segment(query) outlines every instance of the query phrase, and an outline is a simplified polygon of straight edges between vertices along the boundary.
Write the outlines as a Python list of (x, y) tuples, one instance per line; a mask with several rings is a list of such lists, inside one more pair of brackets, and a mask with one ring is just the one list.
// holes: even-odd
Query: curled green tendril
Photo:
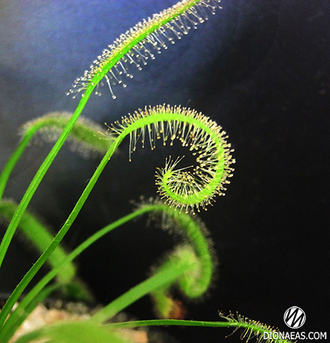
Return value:
[[(50, 166), (68, 137), (93, 92), (99, 85), (102, 79), (105, 79), (111, 89), (112, 77), (115, 82), (122, 83), (120, 77), (122, 73), (128, 75), (125, 64), (133, 62), (138, 68), (139, 62), (145, 62), (146, 57), (153, 59), (149, 52), (154, 48), (156, 52), (161, 48), (166, 49), (165, 41), (173, 42), (173, 35), (179, 39), (193, 27), (207, 19), (206, 11), (212, 14), (219, 5), (219, 0), (184, 0), (179, 2), (171, 8), (153, 16), (150, 20), (145, 20), (124, 34), (112, 45), (102, 53), (92, 65), (90, 72), (85, 72), (83, 77), (77, 80), (69, 94), (77, 94), (82, 92), (82, 96), (73, 115), (68, 121), (54, 146), (40, 167), (27, 189), (0, 244), (0, 267), (3, 262), (11, 241), (22, 217), (36, 191)], [(7, 313), (3, 310), (0, 314), (0, 320), (1, 326), (6, 318), (9, 308), (13, 306), (33, 278), (64, 237), (74, 221), (88, 197), (103, 169), (119, 145), (121, 140), (115, 140), (105, 155), (97, 169), (89, 181), (86, 187), (71, 213), (50, 245), (26, 274), (7, 301)], [(27, 139), (18, 147), (18, 153), (11, 159), (5, 173), (0, 186), (0, 199), (10, 173), (18, 158), (24, 149)]]
[[(184, 243), (179, 246), (174, 253), (171, 253), (168, 260), (179, 259), (183, 256), (190, 255), (193, 262), (193, 270), (189, 270), (180, 280), (179, 285), (183, 293), (189, 298), (198, 298), (205, 294), (211, 284), (215, 269), (216, 263), (213, 251), (213, 245), (203, 222), (197, 217), (184, 213), (180, 213), (174, 209), (156, 200), (141, 205), (141, 209), (147, 209), (151, 206), (151, 218), (157, 221), (157, 215), (161, 219), (161, 227), (172, 232), (179, 233)], [(170, 289), (168, 284), (163, 290), (164, 295)]]
[(227, 137), (221, 127), (204, 115), (194, 110), (180, 107), (172, 107), (168, 105), (160, 105), (155, 107), (151, 107), (137, 111), (132, 115), (122, 118), (121, 122), (116, 122), (111, 128), (112, 132), (118, 135), (118, 143), (128, 134), (130, 138), (129, 159), (136, 148), (137, 143), (140, 139), (143, 148), (146, 139), (149, 139), (152, 150), (155, 146), (158, 139), (165, 145), (168, 141), (172, 142), (176, 139), (180, 140), (183, 146), (187, 146), (196, 157), (197, 167), (179, 169), (175, 169), (181, 158), (167, 160), (164, 169), (160, 169), (156, 175), (156, 182), (160, 196), (169, 205), (187, 212), (196, 210), (198, 211), (210, 204), (216, 195), (223, 195), (233, 170), (231, 166), (234, 162), (231, 153), (230, 144), (226, 142)]
[[(148, 201), (138, 206), (136, 210), (101, 229), (95, 233), (71, 252), (40, 280), (22, 300), (7, 320), (4, 326), (0, 330), (0, 336), (3, 342), (7, 342), (11, 335), (19, 326), (24, 320), (27, 313), (27, 309), (38, 295), (56, 275), (58, 275), (67, 264), (71, 262), (92, 244), (116, 228), (145, 214), (149, 214), (153, 220), (159, 220), (161, 217), (161, 225), (172, 231), (172, 227), (179, 233), (186, 245), (190, 245), (188, 254), (193, 254), (198, 260), (197, 265), (199, 269), (198, 275), (194, 275), (191, 290), (187, 295), (194, 298), (203, 294), (209, 287), (215, 266), (212, 250), (211, 242), (202, 223), (195, 217), (179, 212), (159, 201)], [(99, 311), (93, 318), (94, 321), (101, 323), (111, 318), (116, 314), (124, 309), (135, 301), (148, 294), (153, 292), (162, 287), (164, 295), (168, 303), (171, 301), (168, 295), (169, 286), (176, 283), (178, 279), (187, 278), (193, 274), (189, 270), (195, 270), (196, 266), (191, 264), (190, 256), (189, 258), (176, 259), (176, 263), (172, 263), (167, 267), (155, 272), (151, 277), (145, 281), (124, 294)], [(10, 312), (12, 306), (16, 301), (15, 297), (7, 301), (0, 313), (4, 320)], [(160, 292), (157, 297), (161, 297)]]
[(154, 299), (156, 312), (159, 317), (165, 318), (182, 319), (184, 316), (184, 310), (181, 305), (181, 302), (172, 298), (169, 291), (174, 284), (178, 283), (181, 291), (189, 298), (195, 298), (203, 294), (204, 287), (201, 287), (200, 276), (202, 269), (201, 262), (195, 253), (194, 248), (190, 245), (183, 245), (175, 248), (175, 250), (166, 258), (165, 262), (158, 267), (154, 273), (156, 275), (164, 270), (166, 270), (175, 265), (187, 265), (185, 270), (173, 283), (173, 280), (155, 290), (151, 294), (152, 298)]
[[(4, 258), (21, 217), (50, 166), (69, 135), (95, 88), (97, 89), (103, 78), (105, 79), (113, 96), (111, 85), (111, 80), (113, 79), (118, 83), (122, 83), (121, 76), (123, 73), (130, 77), (130, 75), (127, 71), (127, 63), (136, 65), (139, 69), (140, 61), (145, 62), (148, 57), (153, 58), (145, 44), (149, 44), (157, 51), (167, 47), (163, 39), (173, 42), (173, 35), (179, 39), (189, 31), (191, 27), (196, 27), (197, 24), (207, 20), (208, 16), (205, 12), (215, 14), (215, 9), (219, 7), (219, 0), (183, 0), (168, 9), (152, 16), (152, 18), (139, 23), (121, 36), (93, 62), (89, 71), (85, 71), (84, 75), (75, 81), (73, 87), (67, 94), (74, 94), (74, 97), (82, 91), (82, 96), (76, 109), (54, 146), (40, 167), (25, 193), (5, 234), (0, 245), (0, 266), (2, 265)], [(0, 182), (0, 199), (11, 170), (17, 161), (16, 157), (20, 156), (20, 152), (12, 158), (3, 178), (4, 182)], [(35, 266), (35, 270), (39, 269), (44, 259), (43, 257)], [(66, 222), (66, 230), (68, 230), (72, 220)], [(21, 151), (25, 149), (22, 143), (18, 150)], [(80, 211), (76, 208), (76, 213)], [(79, 199), (79, 208), (81, 202)], [(47, 253), (50, 253), (51, 248)]]
[[(134, 115), (123, 118), (122, 123), (116, 123), (111, 129), (116, 135), (111, 145), (94, 174), (90, 180), (76, 205), (67, 220), (50, 245), (32, 268), (26, 275), (20, 284), (13, 293), (11, 303), (18, 298), (24, 288), (26, 283), (29, 281), (59, 243), (71, 225), (83, 205), (101, 173), (124, 138), (128, 135), (131, 137), (131, 145), (133, 151), (140, 136), (143, 144), (147, 131), (152, 147), (156, 140), (162, 138), (164, 144), (168, 140), (172, 141), (176, 138), (180, 139), (183, 145), (188, 145), (193, 152), (197, 151), (199, 154), (196, 160), (200, 163), (195, 172), (196, 179), (204, 182), (205, 187), (210, 186), (211, 191), (206, 200), (203, 189), (198, 189), (197, 193), (202, 194), (202, 199), (197, 199), (199, 202), (195, 204), (176, 203), (177, 199), (164, 199), (171, 205), (175, 204), (174, 208), (183, 208), (186, 210), (195, 206), (198, 210), (201, 205), (206, 205), (214, 196), (211, 189), (215, 189), (221, 195), (223, 191), (223, 183), (228, 183), (227, 177), (231, 175), (232, 169), (230, 166), (233, 161), (230, 154), (231, 150), (229, 145), (225, 140), (224, 134), (218, 125), (203, 115), (199, 114), (195, 111), (178, 107), (162, 106), (157, 107), (143, 111), (138, 111)], [(191, 200), (193, 194), (186, 194), (187, 199)], [(216, 176), (215, 181), (209, 176)], [(190, 174), (192, 178), (194, 174)]]
[[(148, 289), (155, 303), (155, 310), (158, 316), (166, 318), (179, 318), (183, 317), (184, 313), (179, 301), (173, 300), (170, 294), (171, 288), (177, 285), (187, 299), (197, 299), (205, 295), (210, 287), (213, 278), (216, 263), (212, 248), (212, 243), (207, 233), (203, 223), (196, 217), (185, 213), (181, 213), (159, 201), (150, 200), (139, 206), (137, 212), (142, 211), (150, 214), (151, 219), (157, 221), (161, 220), (161, 227), (169, 231), (181, 235), (183, 243), (176, 247), (173, 252), (167, 255), (159, 266), (153, 267), (152, 274), (149, 280), (153, 279), (158, 280)], [(127, 298), (131, 299), (125, 295), (116, 300), (98, 314), (96, 316), (100, 322), (108, 319), (116, 313), (118, 313), (118, 308), (115, 306), (117, 302), (122, 306), (123, 303), (127, 305)], [(169, 273), (160, 285), (159, 281), (165, 273)], [(120, 306), (119, 310), (124, 309)]]
[[(161, 215), (161, 226), (166, 229), (180, 234), (183, 238), (184, 243), (176, 247), (164, 260), (159, 266), (153, 269), (153, 273), (156, 274), (169, 268), (170, 266), (183, 264), (187, 266), (186, 270), (174, 281), (165, 284), (151, 293), (153, 299), (155, 304), (155, 309), (158, 315), (163, 318), (183, 318), (184, 312), (180, 301), (173, 299), (170, 294), (170, 289), (177, 284), (183, 295), (188, 299), (196, 299), (202, 297), (210, 287), (214, 273), (216, 262), (212, 248), (212, 243), (206, 231), (204, 224), (196, 217), (185, 213), (179, 212), (174, 209), (156, 201), (154, 204), (155, 209), (152, 213), (152, 218), (156, 214)], [(150, 206), (147, 202), (142, 208)]]

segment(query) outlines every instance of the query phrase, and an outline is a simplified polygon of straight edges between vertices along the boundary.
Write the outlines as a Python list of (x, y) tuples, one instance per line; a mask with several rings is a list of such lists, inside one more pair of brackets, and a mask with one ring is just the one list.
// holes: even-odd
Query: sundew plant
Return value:
[[(162, 50), (166, 49), (212, 17), (221, 9), (219, 0), (183, 0), (171, 7), (140, 22), (123, 34), (101, 53), (82, 76), (76, 79), (67, 95), (80, 100), (74, 113), (51, 113), (26, 123), (21, 130), (21, 140), (0, 175), (0, 217), (9, 224), (0, 244), (0, 267), (6, 257), (10, 244), (17, 229), (21, 231), (40, 253), (40, 256), (11, 293), (0, 313), (0, 343), (12, 342), (16, 332), (41, 301), (58, 291), (80, 300), (88, 300), (90, 295), (84, 284), (79, 281), (73, 260), (95, 242), (111, 231), (145, 214), (149, 214), (151, 221), (156, 220), (164, 227), (174, 230), (182, 237), (182, 243), (173, 248), (157, 265), (153, 266), (149, 277), (82, 321), (69, 320), (41, 327), (14, 339), (18, 343), (38, 341), (55, 342), (133, 342), (131, 338), (123, 337), (121, 329), (126, 328), (168, 325), (227, 327), (244, 330), (241, 336), (246, 340), (255, 337), (262, 342), (265, 332), (275, 342), (286, 342), (285, 337), (271, 327), (238, 315), (220, 315), (221, 320), (214, 322), (184, 320), (184, 312), (179, 301), (171, 295), (173, 288), (179, 289), (186, 299), (196, 299), (202, 297), (209, 289), (216, 266), (215, 254), (210, 236), (198, 216), (198, 212), (202, 211), (215, 201), (218, 195), (223, 195), (233, 173), (233, 153), (227, 135), (217, 123), (196, 110), (180, 106), (162, 104), (139, 109), (104, 128), (80, 116), (92, 93), (100, 95), (102, 86), (108, 88), (111, 98), (116, 99), (115, 85), (126, 87), (135, 72), (154, 59)], [(148, 145), (153, 151), (159, 145), (172, 145), (174, 141), (178, 141), (189, 150), (196, 162), (191, 166), (182, 166), (183, 156), (167, 156), (164, 167), (156, 169), (155, 178), (158, 192), (153, 199), (143, 200), (132, 212), (99, 230), (69, 253), (62, 248), (61, 242), (72, 225), (105, 167), (124, 139), (129, 139), (129, 161), (135, 150)], [(77, 152), (103, 154), (102, 159), (65, 222), (55, 236), (28, 208), (30, 202), (43, 178), (66, 140), (72, 141)], [(55, 143), (32, 180), (19, 204), (3, 197), (6, 185), (18, 161), (35, 135)], [(157, 319), (111, 323), (113, 317), (139, 299), (148, 294), (152, 297)], [(49, 267), (49, 272), (27, 291), (27, 287), (46, 262)]]

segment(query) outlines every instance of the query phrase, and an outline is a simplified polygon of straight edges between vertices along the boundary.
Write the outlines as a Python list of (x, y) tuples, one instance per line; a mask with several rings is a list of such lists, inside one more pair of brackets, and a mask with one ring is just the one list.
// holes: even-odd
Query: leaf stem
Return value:
[[(37, 218), (27, 211), (25, 211), (20, 222), (19, 227), (27, 239), (34, 244), (35, 248), (42, 253), (49, 245), (52, 241), (53, 237), (48, 228), (41, 224), (41, 223)], [(0, 218), (10, 221), (14, 213), (17, 208), (17, 204), (12, 201), (8, 200), (3, 200), (0, 204)], [(67, 283), (72, 281), (76, 274), (76, 268), (73, 264), (69, 264), (64, 268), (62, 269), (58, 275), (57, 279), (59, 283)], [(60, 246), (59, 246), (50, 257), (48, 262), (54, 268), (67, 254), (64, 249)]]
[(191, 260), (186, 258), (176, 260), (177, 263), (168, 263), (160, 270), (155, 273), (155, 274), (139, 284), (135, 286), (120, 296), (105, 307), (98, 311), (90, 320), (96, 323), (101, 324), (115, 315), (142, 297), (156, 290), (165, 285), (174, 283), (179, 278), (190, 269), (195, 267)]
[(28, 134), (24, 136), (22, 140), (20, 141), (19, 145), (15, 151), (11, 156), (7, 162), (4, 168), (1, 173), (0, 178), (0, 201), (1, 201), (4, 191), (5, 188), (11, 173), (17, 162), (21, 156), (23, 152), (24, 152), (34, 133), (28, 133)]
[(143, 320), (133, 321), (114, 323), (105, 324), (106, 327), (111, 328), (117, 329), (122, 328), (131, 328), (147, 326), (188, 326), (201, 327), (199, 326), (206, 327), (235, 327), (234, 323), (230, 322), (210, 321), (185, 320), (173, 319), (154, 319), (152, 320)]
[[(196, 237), (198, 229), (196, 225), (192, 225), (191, 221), (195, 221), (189, 215), (181, 213), (181, 215), (176, 211), (168, 206), (160, 203), (150, 203), (144, 204), (133, 212), (121, 218), (101, 229), (95, 233), (77, 247), (70, 253), (38, 282), (21, 301), (0, 330), (0, 334), (1, 342), (5, 343), (10, 339), (12, 335), (25, 319), (27, 315), (26, 310), (38, 295), (55, 276), (69, 263), (95, 242), (114, 229), (144, 214), (158, 212), (163, 213), (169, 216), (173, 216), (179, 222), (186, 234), (192, 241), (193, 245), (196, 245), (197, 254), (201, 254), (200, 249), (205, 245), (200, 243), (201, 238)], [(105, 316), (109, 316), (119, 305), (120, 309), (124, 303), (133, 302), (138, 293), (134, 293), (126, 296), (112, 305)], [(14, 297), (10, 297), (3, 308), (0, 316), (7, 317), (16, 301)], [(200, 257), (203, 264), (203, 257)], [(153, 280), (150, 285), (146, 287), (152, 286)], [(182, 220), (178, 220), (178, 215)], [(144, 291), (139, 289), (139, 292)], [(141, 293), (139, 293), (141, 298)]]
[[(79, 88), (78, 93), (82, 90), (85, 90), (74, 113), (63, 130), (59, 138), (42, 164), (28, 187), (2, 239), (0, 246), (0, 268), (2, 264), (15, 232), (25, 211), (42, 180), (70, 133), (75, 123), (78, 119), (94, 89), (100, 81), (120, 60), (127, 53), (159, 28), (180, 15), (189, 8), (199, 3), (209, 8), (208, 2), (193, 0), (179, 2), (168, 11), (162, 12), (164, 16), (155, 16), (150, 25), (143, 27), (141, 31), (137, 30), (133, 36), (124, 41), (118, 50), (105, 62), (100, 64), (93, 70), (91, 79), (83, 83), (83, 87)], [(3, 324), (12, 307), (26, 288), (32, 279), (59, 244), (69, 229), (79, 213), (105, 166), (125, 136), (125, 134), (117, 137), (105, 155), (80, 197), (66, 221), (49, 246), (43, 253), (27, 273), (15, 289), (5, 305), (6, 311), (2, 310), (0, 314), (0, 325), (4, 325)], [(6, 167), (3, 179), (5, 185), (14, 166), (26, 146), (27, 142), (23, 140), (17, 152)], [(0, 196), (3, 194), (4, 186), (0, 190)]]
[[(95, 86), (91, 85), (86, 89), (85, 96), (81, 98), (76, 110), (70, 119), (59, 138), (50, 152), (35, 175), (16, 210), (12, 220), (9, 225), (1, 242), (0, 247), (0, 269), (3, 262), (5, 256), (8, 249), (13, 236), (16, 230), (24, 212), (38, 187), (53, 161), (67, 138), (75, 123), (79, 117), (87, 101)], [(9, 171), (12, 167), (12, 162), (15, 161), (17, 157), (14, 157), (6, 173), (7, 176)], [(20, 151), (25, 146), (21, 145)], [(53, 252), (56, 246), (54, 246)]]
[(293, 342), (286, 338), (286, 334), (281, 332), (274, 328), (254, 320), (242, 317), (238, 315), (239, 319), (234, 319), (232, 314), (227, 317), (220, 314), (220, 316), (227, 321), (205, 321), (187, 320), (165, 319), (144, 320), (105, 324), (104, 326), (110, 329), (130, 328), (148, 326), (179, 326), (202, 327), (211, 327), (234, 328), (234, 332), (238, 329), (242, 329), (244, 330), (240, 338), (246, 342), (255, 337), (258, 342), (290, 343)]
[(142, 208), (125, 216), (108, 225), (94, 234), (82, 243), (69, 254), (55, 267), (44, 276), (30, 291), (22, 300), (17, 307), (11, 314), (4, 324), (4, 321), (9, 314), (12, 308), (18, 299), (16, 299), (21, 285), (24, 281), (24, 277), (21, 281), (7, 301), (0, 313), (2, 327), (0, 329), (0, 338), (3, 343), (7, 342), (15, 331), (15, 330), (25, 319), (24, 312), (25, 314), (25, 309), (42, 290), (61, 270), (64, 267), (96, 241), (114, 229), (143, 214), (149, 211), (145, 208)]

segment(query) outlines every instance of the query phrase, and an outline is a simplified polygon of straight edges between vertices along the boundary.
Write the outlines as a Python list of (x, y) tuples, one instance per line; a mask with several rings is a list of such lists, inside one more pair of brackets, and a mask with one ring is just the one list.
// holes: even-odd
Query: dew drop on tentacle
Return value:
[[(182, 36), (188, 34), (191, 28), (195, 28), (201, 23), (208, 19), (208, 13), (214, 14), (216, 8), (221, 8), (218, 0), (202, 0), (193, 5), (193, 1), (187, 0), (182, 0), (173, 6), (138, 23), (133, 27), (121, 35), (111, 44), (95, 59), (89, 70), (85, 71), (83, 76), (75, 80), (73, 86), (66, 94), (71, 95), (75, 98), (78, 94), (82, 94), (90, 85), (95, 86), (103, 76), (106, 80), (112, 99), (116, 98), (111, 88), (118, 84), (123, 84), (122, 75), (124, 74), (129, 79), (134, 77), (130, 71), (131, 66), (135, 66), (138, 70), (142, 70), (141, 65), (146, 65), (148, 59), (155, 59), (155, 55), (160, 54), (162, 50), (168, 49), (168, 44), (174, 44), (176, 39), (180, 40)], [(165, 23), (156, 29), (152, 30), (160, 21)], [(148, 34), (139, 41), (133, 44), (133, 42), (143, 36), (144, 32)], [(118, 60), (111, 68), (109, 62)], [(127, 53), (123, 53), (129, 45), (130, 49)], [(99, 95), (101, 94), (97, 88), (95, 93)], [(190, 2), (191, 6), (187, 8)]]
[(216, 195), (224, 195), (225, 185), (229, 183), (229, 179), (232, 175), (233, 168), (230, 166), (235, 162), (231, 156), (232, 150), (227, 140), (227, 136), (215, 122), (198, 112), (185, 108), (161, 105), (155, 107), (151, 107), (136, 111), (133, 115), (122, 119), (121, 123), (115, 125), (113, 132), (119, 134), (125, 129), (132, 127), (130, 134), (129, 155), (130, 160), (140, 138), (144, 147), (145, 138), (149, 139), (150, 149), (155, 150), (158, 139), (162, 141), (165, 146), (168, 140), (171, 146), (176, 139), (192, 151), (192, 155), (196, 157), (196, 165), (176, 169), (182, 158), (172, 159), (166, 159), (165, 167), (156, 172), (156, 184), (159, 188), (158, 192), (160, 196), (168, 204), (179, 209), (191, 210), (203, 208), (212, 203)]

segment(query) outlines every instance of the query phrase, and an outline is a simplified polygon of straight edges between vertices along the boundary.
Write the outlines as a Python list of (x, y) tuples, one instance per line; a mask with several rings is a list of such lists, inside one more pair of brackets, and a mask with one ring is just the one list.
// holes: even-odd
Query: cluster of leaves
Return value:
[[(138, 24), (121, 36), (101, 54), (84, 75), (76, 80), (69, 94), (82, 96), (74, 114), (62, 113), (52, 113), (27, 123), (22, 130), (22, 140), (0, 175), (0, 217), (10, 223), (0, 245), (0, 268), (17, 228), (35, 245), (41, 255), (14, 290), (0, 312), (0, 340), (4, 343), (9, 342), (17, 330), (41, 301), (57, 288), (80, 299), (90, 299), (90, 293), (78, 279), (73, 260), (92, 244), (114, 229), (146, 213), (160, 217), (164, 225), (175, 228), (183, 238), (182, 243), (166, 256), (158, 266), (153, 267), (151, 276), (98, 311), (83, 322), (65, 322), (42, 327), (20, 337), (15, 342), (22, 343), (42, 339), (57, 342), (128, 342), (115, 329), (122, 327), (130, 327), (150, 325), (187, 325), (223, 327), (241, 327), (247, 330), (248, 338), (255, 333), (260, 338), (261, 333), (270, 329), (255, 322), (224, 317), (225, 321), (213, 322), (194, 322), (182, 320), (183, 312), (180, 303), (171, 297), (171, 291), (174, 286), (178, 287), (185, 297), (194, 299), (203, 296), (210, 286), (215, 267), (215, 261), (211, 241), (203, 225), (195, 214), (213, 201), (216, 195), (222, 195), (233, 171), (232, 151), (222, 128), (202, 114), (190, 109), (162, 105), (138, 111), (110, 127), (110, 133), (80, 116), (91, 94), (106, 82), (114, 99), (113, 85), (123, 84), (123, 76), (133, 78), (129, 71), (132, 65), (139, 69), (163, 49), (188, 33), (190, 29), (205, 21), (219, 6), (218, 0), (184, 0)], [(196, 156), (196, 167), (176, 169), (182, 158), (168, 158), (165, 167), (157, 172), (156, 180), (162, 200), (145, 201), (131, 213), (102, 228), (68, 254), (59, 244), (70, 228), (106, 165), (126, 136), (130, 138), (130, 157), (140, 140), (143, 147), (148, 139), (152, 150), (159, 139), (165, 144), (177, 139)], [(27, 210), (29, 203), (43, 178), (62, 146), (69, 139), (73, 144), (73, 149), (88, 156), (94, 153), (103, 154), (102, 159), (67, 219), (54, 237), (50, 231), (37, 217)], [(57, 140), (33, 179), (19, 204), (3, 198), (5, 187), (13, 169), (30, 142), (37, 135), (47, 140)], [(162, 318), (175, 318), (179, 320), (166, 320), (104, 324), (136, 300), (148, 294), (153, 298), (157, 315)], [(26, 295), (17, 305), (18, 300), (36, 274), (47, 261), (51, 269)], [(50, 283), (55, 277), (57, 282)]]

